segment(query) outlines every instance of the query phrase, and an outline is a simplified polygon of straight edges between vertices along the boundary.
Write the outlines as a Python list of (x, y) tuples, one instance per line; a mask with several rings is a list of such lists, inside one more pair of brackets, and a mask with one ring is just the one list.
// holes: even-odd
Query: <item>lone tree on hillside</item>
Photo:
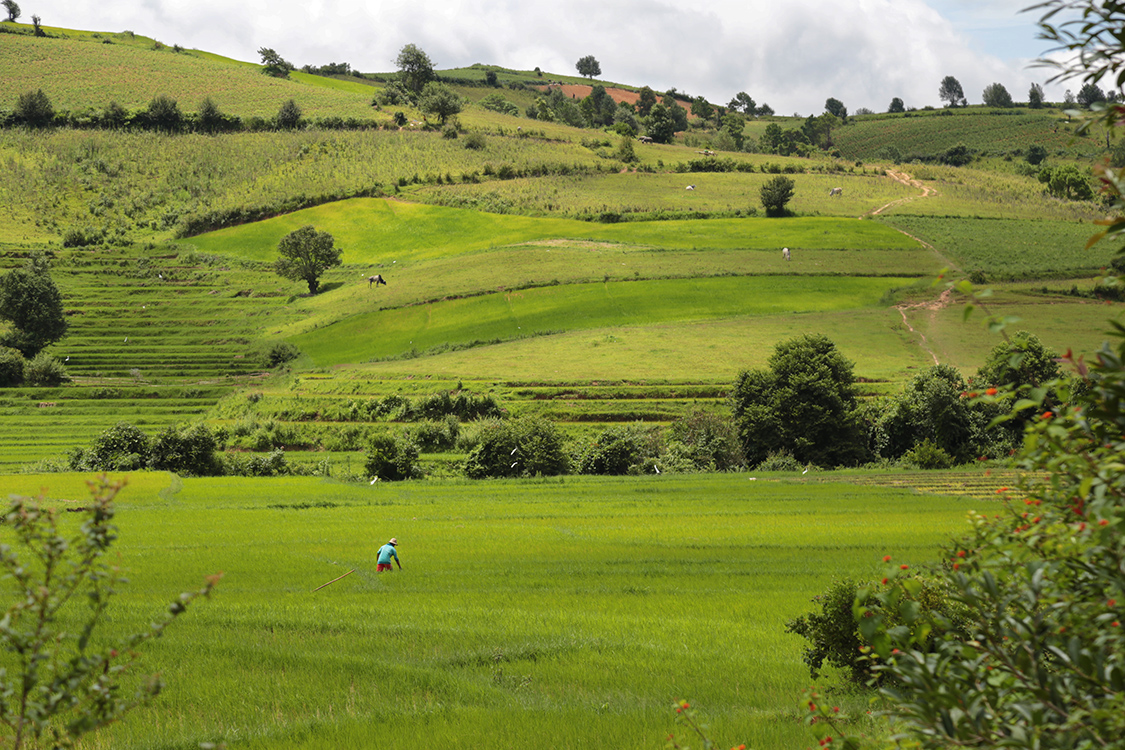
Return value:
[(1013, 101), (1011, 95), (1003, 85), (997, 82), (989, 85), (983, 90), (982, 97), (983, 104), (990, 107), (1005, 108), (1009, 108), (1013, 106)]
[(825, 110), (841, 120), (841, 122), (846, 122), (848, 113), (846, 106), (839, 100), (831, 97), (826, 100), (825, 106)]
[(404, 87), (415, 97), (419, 96), (426, 84), (436, 79), (432, 62), (426, 53), (414, 44), (408, 44), (402, 47), (395, 61)]
[(903, 100), (898, 97), (893, 97), (888, 109), (888, 113), (901, 113), (905, 112), (905, 106)]
[(777, 175), (763, 185), (760, 189), (760, 196), (762, 204), (768, 216), (783, 216), (786, 212), (785, 207), (793, 195), (795, 184), (792, 179), (783, 175)]
[(942, 81), (939, 90), (939, 98), (947, 103), (948, 107), (967, 106), (967, 101), (960, 83), (954, 76), (946, 76)]
[(590, 78), (601, 75), (602, 72), (598, 61), (590, 54), (579, 59), (576, 64), (576, 68), (580, 75)]
[(295, 281), (306, 281), (311, 295), (318, 291), (320, 277), (326, 269), (341, 265), (341, 251), (334, 247), (334, 239), (329, 232), (319, 232), (310, 224), (288, 234), (279, 242), (278, 250), (281, 257), (274, 263), (274, 270), (280, 276)]
[(419, 107), (424, 113), (437, 115), (441, 124), (445, 124), (448, 118), (461, 112), (463, 107), (461, 99), (453, 90), (439, 83), (432, 81), (424, 86), (419, 103)]
[(288, 78), (290, 71), (295, 69), (293, 64), (283, 59), (277, 52), (270, 48), (263, 47), (257, 51), (261, 57), (261, 62), (264, 67), (262, 72), (267, 75), (280, 78)]
[(1037, 109), (1042, 107), (1044, 100), (1044, 92), (1042, 86), (1038, 83), (1032, 83), (1029, 90), (1029, 108)]
[(49, 263), (43, 252), (35, 251), (23, 266), (12, 270), (0, 278), (0, 319), (9, 322), (10, 329), (0, 336), (0, 345), (19, 350), (26, 358), (31, 359), (45, 347), (63, 337), (69, 327), (64, 315), (61, 295), (50, 275)]
[(15, 22), (21, 14), (20, 6), (13, 0), (1, 0), (0, 5), (7, 11), (8, 15), (7, 21), (11, 22)]
[(168, 132), (176, 132), (180, 130), (183, 124), (183, 115), (176, 100), (162, 94), (153, 98), (148, 105), (145, 114), (145, 118), (151, 127)]
[(1088, 108), (1095, 103), (1104, 102), (1107, 100), (1105, 92), (1093, 82), (1086, 82), (1080, 89), (1076, 97), (1077, 103)]

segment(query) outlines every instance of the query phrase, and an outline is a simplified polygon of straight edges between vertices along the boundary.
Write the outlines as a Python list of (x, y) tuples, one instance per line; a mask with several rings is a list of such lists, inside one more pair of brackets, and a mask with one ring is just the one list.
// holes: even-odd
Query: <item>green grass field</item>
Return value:
[[(783, 632), (785, 621), (803, 612), (835, 576), (876, 577), (884, 554), (914, 565), (935, 559), (938, 545), (963, 528), (965, 512), (992, 501), (890, 488), (896, 475), (870, 475), (855, 484), (748, 475), (350, 486), (322, 480), (182, 480), (163, 474), (138, 474), (120, 497), (120, 564), (131, 580), (115, 608), (110, 627), (118, 633), (143, 626), (163, 604), (220, 569), (225, 575), (213, 600), (192, 607), (141, 659), (140, 669), (161, 672), (168, 685), (155, 704), (95, 737), (87, 748), (184, 748), (223, 738), (231, 748), (388, 746), (575, 748), (659, 747), (674, 726), (671, 702), (686, 697), (703, 713), (716, 741), (766, 749), (800, 746), (812, 737), (801, 723), (800, 690), (811, 682), (800, 660), (801, 640)], [(80, 475), (11, 477), (6, 491), (37, 493), (42, 485), (56, 504), (78, 504), (84, 493)], [(373, 553), (389, 536), (397, 536), (404, 571), (375, 576)], [(983, 497), (997, 480), (979, 473), (938, 475), (932, 491), (977, 484)], [(849, 721), (865, 722), (866, 700), (840, 695)], [(353, 568), (356, 573), (319, 592), (313, 588)]]

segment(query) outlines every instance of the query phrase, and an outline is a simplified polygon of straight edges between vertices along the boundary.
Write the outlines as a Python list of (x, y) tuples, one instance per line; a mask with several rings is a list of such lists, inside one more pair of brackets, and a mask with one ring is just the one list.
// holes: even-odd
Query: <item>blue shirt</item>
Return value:
[(395, 546), (388, 543), (379, 548), (377, 562), (380, 564), (390, 564), (392, 557), (398, 562), (398, 558)]

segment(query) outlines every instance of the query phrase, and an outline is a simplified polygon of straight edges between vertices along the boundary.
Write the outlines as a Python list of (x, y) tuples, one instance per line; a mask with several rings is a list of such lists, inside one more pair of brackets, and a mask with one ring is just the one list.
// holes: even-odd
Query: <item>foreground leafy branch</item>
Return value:
[(0, 619), (0, 746), (67, 748), (81, 735), (107, 725), (156, 696), (163, 686), (158, 675), (151, 675), (129, 690), (122, 685), (123, 676), (138, 656), (137, 649), (148, 640), (159, 637), (194, 599), (208, 596), (221, 575), (210, 576), (201, 589), (181, 594), (148, 629), (110, 644), (93, 636), (109, 608), (111, 598), (126, 581), (118, 570), (101, 560), (117, 537), (113, 502), (123, 483), (109, 483), (104, 476), (89, 483), (92, 500), (84, 509), (81, 526), (71, 538), (60, 529), (57, 509), (41, 507), (42, 499), (13, 496), (3, 520), (2, 537), (14, 538), (15, 544), (0, 542), (0, 561), (13, 602)]

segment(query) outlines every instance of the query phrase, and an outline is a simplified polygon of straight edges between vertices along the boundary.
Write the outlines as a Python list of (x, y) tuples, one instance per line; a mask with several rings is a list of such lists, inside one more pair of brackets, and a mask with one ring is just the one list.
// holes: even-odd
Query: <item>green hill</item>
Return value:
[[(7, 433), (0, 463), (9, 468), (65, 452), (124, 416), (149, 429), (206, 415), (212, 424), (263, 436), (256, 445), (355, 451), (375, 422), (334, 438), (339, 400), (467, 388), (494, 394), (513, 413), (548, 414), (576, 435), (604, 423), (637, 419), (664, 422), (697, 407), (717, 409), (738, 368), (763, 365), (775, 342), (804, 332), (825, 332), (853, 359), (869, 397), (895, 390), (904, 378), (937, 360), (973, 372), (995, 341), (978, 326), (960, 323), (959, 306), (929, 281), (943, 268), (999, 282), (995, 300), (1056, 347), (1093, 351), (1109, 308), (1092, 304), (1093, 278), (1111, 257), (1107, 248), (1082, 249), (1098, 206), (1049, 198), (1020, 157), (1031, 142), (1047, 146), (1050, 160), (1088, 161), (1099, 141), (1075, 139), (1058, 111), (969, 109), (855, 117), (832, 133), (843, 159), (821, 152), (807, 158), (729, 151), (711, 155), (718, 134), (697, 120), (670, 145), (633, 143), (636, 161), (621, 161), (620, 134), (492, 112), (474, 103), (497, 90), (523, 109), (535, 100), (539, 81), (582, 82), (576, 77), (479, 65), (440, 73), (466, 100), (457, 131), (390, 125), (392, 113), (371, 107), (371, 96), (388, 76), (268, 78), (258, 66), (137, 36), (49, 29), (50, 39), (7, 33), (0, 48), (0, 109), (12, 107), (21, 93), (41, 87), (59, 110), (96, 110), (113, 101), (135, 110), (163, 91), (190, 113), (207, 96), (231, 115), (268, 118), (290, 97), (313, 119), (299, 131), (169, 134), (139, 130), (0, 130), (0, 190), (7, 211), (0, 221), (0, 267), (13, 268), (35, 247), (50, 251), (72, 331), (49, 350), (65, 361), (75, 382), (56, 389), (7, 389), (0, 397)], [(345, 264), (326, 273), (318, 296), (271, 273), (279, 238), (307, 223), (334, 234)], [(794, 181), (793, 217), (765, 219), (758, 199), (761, 186), (782, 172)], [(301, 350), (290, 375), (269, 375), (266, 352), (281, 340)], [(969, 167), (921, 164), (960, 142), (977, 153)], [(800, 118), (766, 118), (746, 122), (752, 146), (770, 123), (799, 129)], [(316, 124), (324, 117), (358, 117), (379, 129), (354, 131)], [(227, 406), (241, 391), (265, 397), (253, 415)], [(376, 272), (391, 283), (373, 290), (364, 280)], [(901, 154), (898, 164), (879, 157), (890, 146)], [(494, 71), (503, 89), (482, 85)], [(289, 398), (323, 404), (295, 409)]]

